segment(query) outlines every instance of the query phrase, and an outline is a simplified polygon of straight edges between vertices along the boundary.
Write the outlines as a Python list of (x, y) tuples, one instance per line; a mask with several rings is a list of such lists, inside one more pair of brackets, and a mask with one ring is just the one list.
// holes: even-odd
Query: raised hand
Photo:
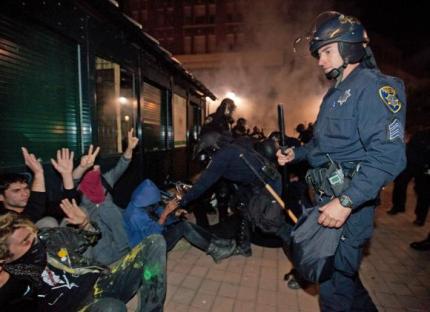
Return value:
[(89, 218), (85, 212), (79, 207), (74, 199), (72, 199), (72, 203), (69, 199), (63, 199), (60, 204), (60, 206), (63, 211), (66, 215), (67, 216), (65, 219), (68, 223), (79, 226), (80, 227), (85, 227), (89, 222)]
[(73, 172), (73, 178), (76, 179), (80, 179), (85, 172), (86, 171), (93, 166), (96, 158), (100, 150), (100, 147), (97, 147), (94, 151), (94, 148), (92, 144), (91, 144), (88, 150), (87, 154), (82, 156), (80, 161), (80, 165), (76, 167), (74, 171)]
[(55, 160), (51, 158), (51, 162), (54, 168), (62, 175), (68, 174), (72, 174), (73, 169), (73, 165), (74, 151), (70, 152), (68, 148), (63, 148), (59, 150), (57, 150), (57, 159)]
[(132, 127), (130, 131), (128, 131), (128, 143), (127, 148), (133, 150), (137, 145), (139, 141), (139, 139), (137, 137), (133, 136), (134, 129)]
[(43, 174), (44, 170), (42, 165), (38, 160), (34, 154), (30, 154), (26, 148), (25, 147), (21, 147), (22, 152), (25, 163), (25, 164), (35, 175), (39, 174)]
[(94, 148), (92, 144), (91, 144), (88, 150), (88, 152), (87, 154), (82, 156), (80, 162), (80, 166), (81, 168), (86, 170), (92, 167), (94, 164), (96, 158), (99, 153), (100, 149), (100, 147), (98, 147), (93, 151)]
[(133, 136), (134, 129), (133, 128), (129, 131), (128, 132), (128, 142), (126, 151), (124, 153), (124, 157), (128, 159), (131, 159), (132, 157), (132, 152), (135, 147), (136, 147), (139, 141), (139, 140), (137, 137)]

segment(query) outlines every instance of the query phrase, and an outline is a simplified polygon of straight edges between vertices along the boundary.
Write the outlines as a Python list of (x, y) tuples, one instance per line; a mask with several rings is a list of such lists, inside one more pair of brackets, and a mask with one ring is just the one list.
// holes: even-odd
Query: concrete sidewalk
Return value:
[[(215, 264), (209, 256), (197, 249), (181, 242), (168, 256), (168, 284), (165, 311), (247, 311), (318, 311), (318, 289), (315, 285), (304, 290), (289, 290), (282, 277), (291, 269), (291, 264), (280, 249), (263, 248), (258, 246), (253, 246), (253, 256), (249, 258), (237, 256), (225, 260), (219, 264)], [(424, 227), (417, 227), (412, 224), (414, 217), (415, 198), (412, 188), (408, 189), (408, 213), (392, 216), (385, 214), (391, 203), (391, 186), (382, 192), (382, 205), (377, 209), (376, 227), (373, 239), (361, 267), (361, 278), (380, 311), (430, 311), (430, 252), (416, 252), (409, 247), (410, 242), (424, 239), (430, 230), (429, 223)]]

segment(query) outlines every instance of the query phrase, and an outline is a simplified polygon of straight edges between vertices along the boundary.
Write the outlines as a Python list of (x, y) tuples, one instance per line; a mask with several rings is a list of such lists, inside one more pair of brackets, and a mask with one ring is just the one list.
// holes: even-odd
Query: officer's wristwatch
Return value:
[(349, 196), (343, 194), (343, 195), (340, 196), (339, 199), (341, 205), (346, 208), (352, 208), (353, 204), (353, 203)]

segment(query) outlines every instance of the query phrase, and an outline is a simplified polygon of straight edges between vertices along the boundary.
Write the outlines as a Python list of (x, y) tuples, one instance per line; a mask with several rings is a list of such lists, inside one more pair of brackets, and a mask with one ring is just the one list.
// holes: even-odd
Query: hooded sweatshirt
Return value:
[(147, 179), (137, 186), (132, 195), (131, 199), (127, 207), (123, 216), (124, 218), (124, 226), (127, 233), (129, 244), (132, 249), (135, 246), (146, 237), (152, 234), (162, 234), (163, 231), (166, 225), (173, 223), (176, 219), (173, 217), (169, 217), (166, 221), (166, 223), (162, 225), (158, 223), (158, 219), (163, 210), (161, 203), (161, 197), (160, 190), (151, 180)]

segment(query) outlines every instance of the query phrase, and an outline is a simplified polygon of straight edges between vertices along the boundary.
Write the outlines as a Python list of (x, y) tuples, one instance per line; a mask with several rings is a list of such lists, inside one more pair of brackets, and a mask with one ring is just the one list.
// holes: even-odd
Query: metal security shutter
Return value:
[(162, 114), (161, 116), (162, 109), (161, 104), (162, 98), (160, 89), (151, 85), (147, 83), (144, 83), (143, 94), (144, 101), (143, 108), (143, 113), (144, 127), (143, 131), (144, 139), (144, 147), (146, 151), (165, 150), (165, 140), (164, 133), (162, 125)]
[(2, 140), (0, 140), (0, 167), (7, 167), (19, 165), (23, 163), (19, 148), (23, 145), (27, 147), (45, 162), (55, 155), (56, 149), (66, 146), (80, 153), (80, 127), (84, 128), (84, 137), (90, 133), (89, 125), (82, 122), (88, 119), (88, 112), (84, 110), (80, 116), (79, 105), (79, 89), (78, 52), (77, 45), (50, 31), (32, 24), (0, 15), (0, 126)]

